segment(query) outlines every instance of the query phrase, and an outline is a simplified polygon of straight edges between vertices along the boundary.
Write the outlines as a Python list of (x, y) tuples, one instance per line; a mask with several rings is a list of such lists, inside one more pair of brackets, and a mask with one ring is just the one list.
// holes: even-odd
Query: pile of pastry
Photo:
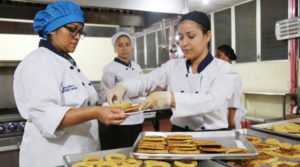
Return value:
[[(300, 164), (296, 162), (293, 162), (295, 159), (300, 158), (300, 145), (293, 145), (289, 143), (281, 143), (278, 139), (272, 138), (268, 138), (265, 140), (259, 137), (253, 136), (245, 136), (258, 151), (259, 155), (252, 159), (248, 160), (239, 160), (227, 162), (230, 164), (234, 166), (240, 167), (244, 166), (246, 167), (248, 166), (257, 167), (261, 166), (261, 164), (269, 165), (272, 167), (281, 167), (285, 166), (290, 167), (300, 167)], [(279, 161), (279, 158), (284, 158), (287, 160), (283, 161)], [(287, 161), (289, 159), (292, 161)]]
[(215, 141), (210, 141), (198, 140), (194, 139), (191, 135), (180, 134), (176, 134), (174, 135), (168, 135), (167, 137), (161, 136), (145, 136), (140, 140), (138, 144), (138, 148), (137, 152), (139, 153), (160, 154), (169, 154), (167, 153), (176, 154), (198, 154), (219, 153), (249, 153), (249, 151), (245, 149), (241, 148), (237, 148), (227, 149), (226, 147)]
[(117, 153), (110, 153), (112, 154), (108, 154), (104, 157), (100, 156), (88, 156), (84, 158), (81, 162), (77, 162), (72, 165), (72, 167), (95, 167), (93, 166), (102, 167), (143, 167), (141, 166), (148, 167), (169, 167), (173, 166), (178, 167), (196, 167), (198, 164), (198, 162), (194, 160), (180, 160), (172, 161), (152, 160), (140, 160), (136, 159), (132, 156), (129, 156), (129, 159), (125, 154)]
[(300, 121), (296, 122), (287, 123), (279, 124), (273, 124), (272, 126), (260, 127), (261, 128), (274, 131), (282, 133), (286, 133), (295, 135), (300, 136)]

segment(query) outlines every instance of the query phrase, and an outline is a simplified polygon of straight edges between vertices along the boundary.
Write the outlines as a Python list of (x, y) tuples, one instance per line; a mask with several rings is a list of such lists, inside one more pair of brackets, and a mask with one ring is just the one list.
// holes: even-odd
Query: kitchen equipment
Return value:
[(294, 122), (299, 122), (300, 120), (300, 118), (295, 118), (297, 119), (292, 119), (288, 120), (278, 121), (266, 123), (253, 125), (250, 126), (251, 128), (257, 130), (273, 134), (277, 135), (291, 138), (300, 140), (300, 136), (298, 135), (296, 135), (288, 133), (284, 133), (271, 130), (270, 130), (263, 128), (260, 127), (272, 127), (272, 125), (279, 124), (289, 123)]
[[(248, 129), (239, 129), (241, 130), (236, 130), (238, 131), (242, 134), (246, 136), (253, 136), (262, 138), (264, 140), (270, 138), (275, 138), (279, 140), (282, 143), (299, 144), (299, 141), (294, 139), (289, 139), (284, 137), (280, 137), (276, 135), (262, 132), (256, 130)], [(291, 161), (300, 163), (300, 158), (295, 159), (291, 159), (283, 158), (279, 157), (278, 161)], [(216, 160), (216, 162), (218, 162), (222, 164), (228, 166), (232, 166), (221, 160)], [(262, 167), (268, 167), (270, 166), (266, 164), (262, 164)]]
[[(115, 153), (121, 153), (127, 155), (128, 157), (132, 148), (130, 147), (126, 148), (116, 149), (100, 151), (95, 152), (85, 153), (71, 154), (63, 156), (63, 161), (64, 159), (65, 165), (67, 167), (71, 167), (75, 162), (79, 162), (83, 160), (85, 157), (90, 156), (99, 156), (104, 157), (108, 154)], [(222, 167), (225, 166), (221, 164), (210, 160), (200, 160), (202, 161), (198, 161), (198, 167)]]
[[(206, 131), (202, 132), (141, 132), (136, 141), (131, 151), (132, 155), (139, 159), (156, 159), (181, 160), (185, 159), (196, 160), (219, 159), (247, 159), (258, 155), (257, 151), (242, 134), (238, 131)], [(251, 152), (249, 153), (227, 154), (223, 153), (215, 154), (217, 153), (205, 154), (153, 154), (139, 153), (137, 152), (138, 146), (139, 141), (145, 136), (150, 136), (155, 135), (168, 137), (166, 136), (170, 135), (174, 135), (179, 134), (191, 135), (194, 139), (201, 140), (215, 141), (221, 144), (229, 149), (232, 148), (243, 148), (247, 149)]]

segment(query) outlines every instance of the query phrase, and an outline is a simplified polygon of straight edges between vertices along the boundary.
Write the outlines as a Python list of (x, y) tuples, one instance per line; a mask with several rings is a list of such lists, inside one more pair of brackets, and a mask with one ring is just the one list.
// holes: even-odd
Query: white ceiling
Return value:
[[(210, 13), (216, 11), (227, 8), (233, 5), (248, 1), (250, 0), (188, 0), (188, 3), (189, 11), (195, 11), (193, 10), (201, 11), (206, 13)], [(205, 1), (209, 3), (205, 4)]]

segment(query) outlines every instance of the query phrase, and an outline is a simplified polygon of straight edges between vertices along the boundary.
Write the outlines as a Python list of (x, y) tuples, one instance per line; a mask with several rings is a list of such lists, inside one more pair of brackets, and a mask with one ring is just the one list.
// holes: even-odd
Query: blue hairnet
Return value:
[(60, 1), (48, 5), (46, 9), (44, 10), (39, 11), (35, 16), (33, 24), (34, 30), (36, 32), (42, 37), (46, 39), (48, 38), (47, 35), (53, 31), (66, 24), (74, 22), (79, 22), (83, 24), (84, 26), (84, 14), (83, 12), (78, 5), (70, 1)]

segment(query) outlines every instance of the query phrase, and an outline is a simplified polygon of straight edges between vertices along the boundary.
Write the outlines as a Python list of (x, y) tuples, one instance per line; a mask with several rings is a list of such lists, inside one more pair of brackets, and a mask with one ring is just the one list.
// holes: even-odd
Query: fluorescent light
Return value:
[(203, 4), (207, 5), (209, 1), (210, 0), (203, 0), (203, 2), (202, 0)]

